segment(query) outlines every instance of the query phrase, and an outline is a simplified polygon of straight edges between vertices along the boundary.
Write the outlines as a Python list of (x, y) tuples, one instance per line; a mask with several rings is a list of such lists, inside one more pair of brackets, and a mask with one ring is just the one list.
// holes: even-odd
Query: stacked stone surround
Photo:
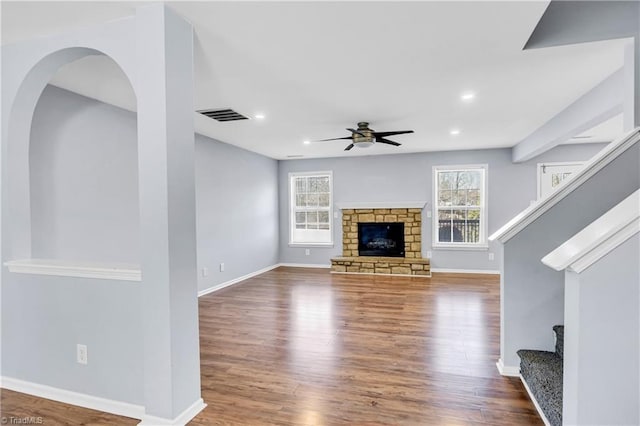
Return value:
[[(398, 208), (382, 209), (377, 208), (373, 209), (342, 209), (343, 244), (343, 256), (331, 259), (332, 272), (339, 272), (412, 275), (430, 276), (430, 268), (429, 259), (423, 259), (421, 253), (421, 236), (422, 224), (420, 208)], [(358, 222), (380, 222), (404, 223), (405, 257), (375, 257), (358, 255)]]

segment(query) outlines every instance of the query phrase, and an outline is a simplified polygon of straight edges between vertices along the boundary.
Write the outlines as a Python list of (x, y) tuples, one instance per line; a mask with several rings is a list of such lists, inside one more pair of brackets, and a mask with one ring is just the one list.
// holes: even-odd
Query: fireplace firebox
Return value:
[(358, 251), (360, 256), (400, 257), (405, 257), (404, 227), (404, 223), (400, 222), (377, 222), (375, 223), (358, 223)]

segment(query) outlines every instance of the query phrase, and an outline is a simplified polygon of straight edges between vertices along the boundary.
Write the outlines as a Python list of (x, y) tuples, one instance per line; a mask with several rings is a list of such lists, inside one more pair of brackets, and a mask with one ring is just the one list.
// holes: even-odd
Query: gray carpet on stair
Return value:
[(552, 426), (562, 426), (562, 391), (563, 369), (563, 360), (559, 355), (554, 352), (531, 350), (521, 350), (517, 352), (521, 360), (520, 371), (523, 378)]

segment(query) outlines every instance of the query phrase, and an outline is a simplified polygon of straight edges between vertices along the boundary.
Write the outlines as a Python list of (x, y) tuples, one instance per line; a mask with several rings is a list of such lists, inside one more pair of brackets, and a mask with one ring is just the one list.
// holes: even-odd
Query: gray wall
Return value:
[[(199, 278), (199, 289), (203, 290), (278, 263), (278, 198), (277, 161), (196, 134), (196, 181), (197, 227)], [(201, 270), (205, 267), (209, 269), (209, 275), (204, 277)], [(225, 263), (225, 271), (221, 272), (219, 267), (220, 263)]]
[(566, 272), (566, 282), (564, 368), (564, 424), (579, 425), (610, 424), (615, 425), (640, 425), (640, 350), (638, 336), (640, 332), (640, 267), (638, 263), (640, 256), (640, 233), (631, 238), (581, 273)]
[[(141, 311), (141, 284), (136, 282), (14, 274), (8, 274), (3, 283), (2, 300), (2, 372), (3, 376), (137, 405), (144, 405), (143, 390), (143, 339)], [(76, 347), (78, 343), (88, 345), (88, 365), (83, 365), (76, 363)]]
[(503, 252), (503, 265), (501, 276), (503, 311), (501, 317), (501, 357), (505, 366), (517, 368), (519, 361), (516, 352), (520, 349), (553, 350), (552, 325), (563, 323), (564, 295), (564, 274), (553, 270), (540, 263), (542, 258), (640, 187), (640, 142), (636, 144), (597, 173), (540, 217), (504, 244)]
[(136, 115), (49, 85), (38, 102), (33, 120), (30, 153), (32, 229), (32, 256), (38, 258), (134, 263), (140, 263), (139, 242), (138, 181)]
[[(73, 260), (139, 263), (139, 240), (137, 186), (136, 117), (132, 114), (49, 86), (40, 99), (33, 118), (30, 152), (32, 217), (33, 228), (32, 243), (34, 257)], [(5, 273), (2, 289), (2, 375), (9, 377), (114, 400), (143, 405), (143, 337), (141, 310), (141, 282), (132, 282)], [(88, 345), (88, 365), (76, 363), (76, 347), (78, 343)]]
[[(334, 246), (329, 248), (310, 247), (310, 256), (305, 256), (305, 247), (288, 247), (289, 226), (288, 191), (288, 173), (293, 172), (333, 170), (334, 208), (339, 216), (339, 209), (335, 204), (357, 202), (389, 202), (427, 200), (427, 209), (432, 209), (432, 167), (438, 165), (488, 164), (488, 227), (489, 235), (526, 207), (537, 198), (536, 164), (540, 162), (561, 161), (579, 161), (588, 159), (601, 149), (603, 145), (585, 145), (560, 146), (528, 162), (515, 164), (511, 160), (511, 149), (501, 149), (440, 152), (378, 156), (280, 161), (279, 174), (280, 198), (280, 261), (284, 263), (296, 263), (328, 265), (331, 258), (342, 254), (342, 233), (340, 216), (334, 220)], [(435, 250), (431, 249), (432, 227), (431, 219), (426, 218), (426, 208), (423, 214), (423, 236), (422, 253), (425, 258), (427, 251), (432, 251), (432, 268), (453, 269), (500, 270), (501, 246), (492, 242), (488, 251), (454, 250)], [(495, 260), (488, 260), (488, 252), (496, 253)]]

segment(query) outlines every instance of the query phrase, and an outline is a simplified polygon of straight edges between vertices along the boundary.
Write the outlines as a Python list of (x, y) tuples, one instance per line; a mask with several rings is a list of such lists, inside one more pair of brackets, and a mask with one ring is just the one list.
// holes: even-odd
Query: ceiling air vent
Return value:
[(231, 109), (213, 109), (209, 110), (202, 110), (196, 111), (208, 117), (216, 120), (220, 122), (235, 121), (242, 120), (246, 120), (249, 118), (242, 115)]

